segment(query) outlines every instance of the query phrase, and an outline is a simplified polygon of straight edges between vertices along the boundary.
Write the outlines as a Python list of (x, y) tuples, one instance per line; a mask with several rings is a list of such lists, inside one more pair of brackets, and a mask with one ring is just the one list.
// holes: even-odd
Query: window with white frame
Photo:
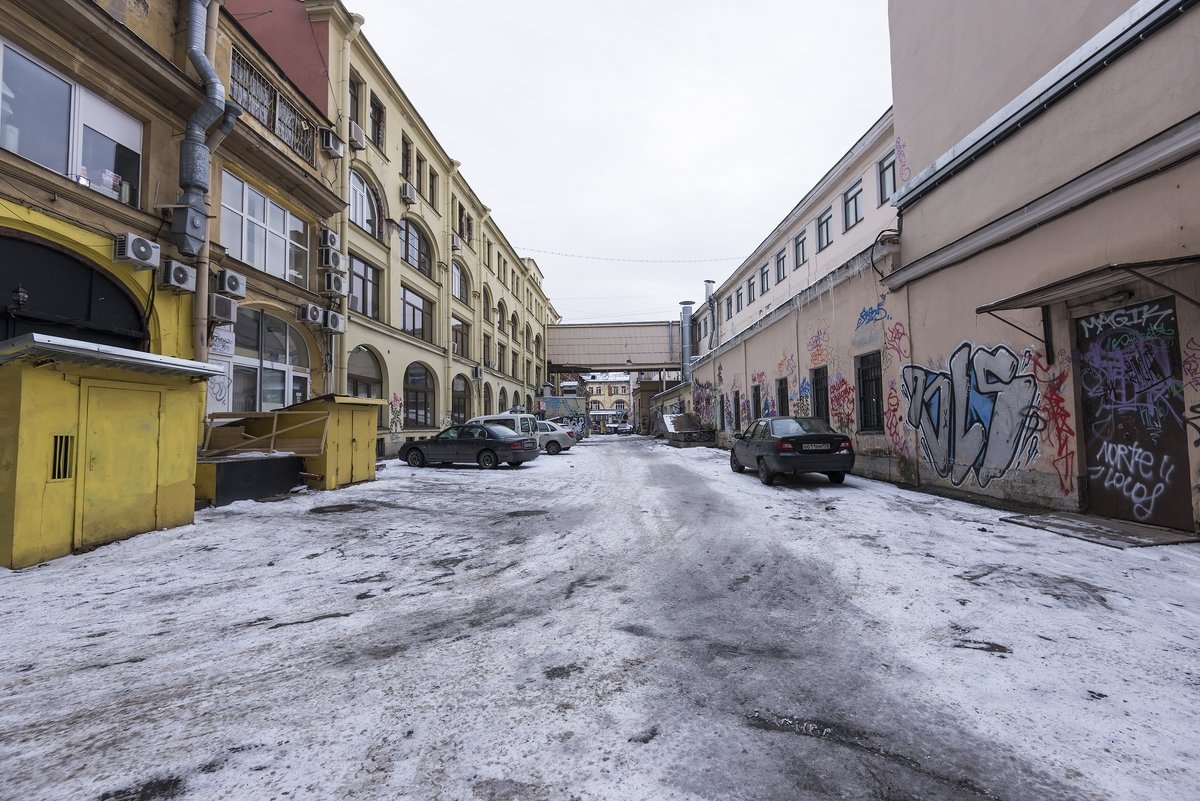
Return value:
[(817, 238), (818, 242), (817, 247), (818, 252), (829, 246), (832, 242), (832, 208), (828, 208), (817, 217)]
[(755, 278), (752, 274), (747, 281), (747, 287), (748, 303), (753, 303), (756, 296), (756, 283)]
[(786, 251), (782, 250), (775, 256), (775, 267), (776, 265), (775, 278), (776, 284), (782, 282), (786, 276)]
[(379, 239), (381, 235), (379, 204), (373, 189), (362, 175), (352, 170), (350, 174), (350, 187), (349, 212), (351, 221), (373, 237)]
[(726, 298), (726, 304), (725, 302), (726, 310), (726, 319), (728, 320), (732, 318), (733, 314), (733, 297), (731, 296)]
[(863, 220), (862, 180), (860, 179), (853, 184), (843, 195), (843, 231), (849, 230)]
[(141, 123), (85, 88), (67, 79), (0, 39), (0, 147), (128, 205), (138, 207), (143, 131)]
[(228, 255), (252, 267), (302, 287), (309, 286), (309, 224), (248, 182), (228, 171), (222, 173), (220, 237)]
[(770, 274), (769, 264), (764, 264), (760, 270), (760, 293), (766, 293), (769, 288), (769, 272)]
[(806, 230), (801, 232), (795, 237), (794, 244), (794, 269), (798, 268), (807, 261), (806, 246)]
[(744, 306), (744, 296), (743, 289), (739, 288), (736, 292), (736, 309), (739, 313), (743, 310)]
[(469, 284), (468, 277), (464, 268), (457, 262), (453, 262), (451, 269), (451, 282), (452, 296), (464, 303), (469, 303)]
[(889, 200), (896, 191), (896, 160), (895, 151), (891, 150), (883, 159), (879, 161), (877, 167), (879, 198), (880, 207)]
[(232, 411), (269, 411), (306, 400), (309, 396), (310, 378), (308, 349), (300, 332), (288, 322), (262, 311), (243, 307), (238, 309), (234, 331), (233, 384)]

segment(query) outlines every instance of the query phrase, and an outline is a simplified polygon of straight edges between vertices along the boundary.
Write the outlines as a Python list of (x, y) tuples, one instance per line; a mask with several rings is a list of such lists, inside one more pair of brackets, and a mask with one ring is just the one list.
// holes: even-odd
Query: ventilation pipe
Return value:
[(679, 303), (682, 307), (681, 314), (682, 367), (682, 380), (690, 383), (692, 379), (691, 370), (691, 365), (693, 344), (692, 339), (692, 311), (693, 301), (684, 301)]
[(172, 237), (177, 248), (185, 255), (194, 256), (199, 254), (207, 239), (207, 212), (205, 202), (210, 182), (210, 143), (207, 133), (220, 120), (224, 120), (212, 140), (218, 143), (232, 129), (240, 110), (236, 104), (226, 104), (224, 88), (206, 52), (206, 37), (215, 36), (216, 18), (221, 4), (214, 0), (188, 0), (187, 55), (205, 85), (205, 99), (189, 118), (180, 148), (179, 180), (181, 193), (172, 217)]
[(710, 327), (709, 340), (707, 344), (707, 349), (710, 350), (714, 349), (718, 343), (717, 336), (718, 315), (716, 301), (713, 295), (715, 283), (711, 278), (704, 281), (705, 289), (705, 302), (709, 313)]

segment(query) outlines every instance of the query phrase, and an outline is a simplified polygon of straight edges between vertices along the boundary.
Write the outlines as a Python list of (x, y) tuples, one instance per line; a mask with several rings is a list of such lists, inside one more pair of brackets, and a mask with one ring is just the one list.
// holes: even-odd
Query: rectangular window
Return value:
[(382, 150), (385, 144), (385, 109), (382, 103), (376, 95), (372, 92), (370, 98), (370, 136), (373, 143)]
[(818, 253), (831, 244), (832, 240), (832, 209), (828, 208), (820, 214), (817, 220)]
[(751, 387), (751, 402), (753, 417), (758, 418), (762, 416), (762, 401), (761, 386), (756, 384)]
[(469, 358), (468, 346), (469, 338), (468, 334), (469, 330), (469, 325), (456, 317), (452, 317), (451, 322), (451, 345), (453, 354), (467, 358)]
[(725, 410), (725, 396), (723, 393), (720, 397), (718, 406), (719, 410), (719, 430), (725, 430), (727, 426)]
[(483, 337), (483, 351), (482, 358), (486, 366), (492, 359), (492, 340), (491, 336), (485, 334)]
[(740, 391), (736, 390), (733, 393), (733, 427), (735, 431), (741, 431), (741, 413), (740, 404), (741, 396)]
[(760, 288), (761, 293), (766, 293), (769, 288), (769, 274), (770, 272), (768, 264), (764, 264), (760, 271)]
[(849, 230), (863, 220), (862, 183), (861, 178), (843, 194), (843, 231)]
[(401, 330), (407, 334), (429, 342), (433, 341), (432, 329), (433, 315), (433, 304), (423, 297), (405, 287), (402, 291), (402, 307), (403, 313)]
[(896, 160), (894, 149), (886, 155), (878, 164), (877, 170), (878, 174), (879, 205), (881, 206), (889, 200), (896, 191)]
[(828, 422), (829, 418), (828, 383), (828, 368), (823, 366), (812, 370), (811, 375), (811, 410), (812, 416), (821, 418)]
[(71, 83), (0, 40), (0, 85), (4, 86), (0, 104), (0, 147), (123, 203), (136, 207), (139, 202), (140, 173), (143, 129), (141, 123), (77, 84)]
[(414, 178), (414, 185), (418, 193), (425, 196), (424, 183), (424, 176), (426, 172), (427, 164), (425, 158), (418, 152), (416, 156), (416, 170)]
[(437, 209), (438, 197), (438, 174), (431, 168), (428, 172), (428, 193), (427, 198), (431, 206)]
[(728, 320), (732, 318), (733, 314), (733, 300), (732, 296), (727, 298), (725, 303), (726, 309), (726, 319)]
[(52, 459), (50, 475), (50, 480), (64, 480), (74, 477), (75, 454), (75, 435), (54, 435), (52, 442)]
[(379, 302), (380, 294), (379, 290), (380, 270), (368, 264), (356, 256), (352, 254), (349, 259), (350, 263), (350, 281), (348, 301), (349, 309), (373, 319), (379, 319)]
[(309, 224), (246, 182), (226, 170), (222, 173), (220, 240), (228, 255), (254, 268), (306, 288), (309, 283)]
[(743, 310), (744, 306), (744, 296), (743, 289), (739, 288), (736, 293), (736, 309), (739, 313)]
[(348, 116), (350, 121), (361, 124), (361, 118), (360, 114), (361, 110), (360, 100), (363, 87), (363, 82), (356, 75), (351, 75), (349, 82), (349, 101)]
[(856, 359), (856, 379), (858, 395), (859, 430), (865, 432), (880, 432), (884, 431), (881, 356), (880, 352), (864, 354)]
[(401, 176), (408, 182), (412, 183), (413, 153), (413, 147), (412, 143), (407, 136), (402, 136), (401, 149)]
[(795, 269), (807, 261), (806, 248), (806, 231), (802, 231), (794, 240), (794, 259)]
[(497, 360), (494, 368), (502, 372), (506, 369), (506, 365), (508, 353), (507, 346), (498, 343), (497, 350)]
[(788, 379), (785, 377), (776, 379), (776, 408), (775, 413), (779, 416), (788, 416), (791, 414), (788, 393)]
[(748, 303), (753, 303), (756, 297), (755, 290), (755, 279), (752, 275), (747, 282), (747, 289)]

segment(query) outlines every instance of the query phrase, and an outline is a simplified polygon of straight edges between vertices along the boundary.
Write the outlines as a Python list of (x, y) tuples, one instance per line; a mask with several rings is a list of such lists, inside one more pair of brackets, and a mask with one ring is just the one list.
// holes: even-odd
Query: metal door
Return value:
[(1100, 515), (1187, 530), (1193, 529), (1186, 431), (1177, 318), (1173, 297), (1088, 315), (1076, 320), (1077, 360), (1080, 389), (1090, 511)]
[(154, 391), (97, 386), (87, 387), (86, 410), (86, 440), (83, 464), (82, 501), (82, 523), (78, 544), (83, 546), (97, 544), (156, 529), (159, 448), (160, 394)]

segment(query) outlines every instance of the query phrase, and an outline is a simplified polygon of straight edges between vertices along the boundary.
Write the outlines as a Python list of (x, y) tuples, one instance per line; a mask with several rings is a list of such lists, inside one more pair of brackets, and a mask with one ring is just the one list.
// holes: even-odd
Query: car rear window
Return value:
[(778, 436), (789, 436), (803, 434), (827, 434), (836, 433), (828, 423), (823, 418), (779, 418), (771, 421), (772, 433)]

